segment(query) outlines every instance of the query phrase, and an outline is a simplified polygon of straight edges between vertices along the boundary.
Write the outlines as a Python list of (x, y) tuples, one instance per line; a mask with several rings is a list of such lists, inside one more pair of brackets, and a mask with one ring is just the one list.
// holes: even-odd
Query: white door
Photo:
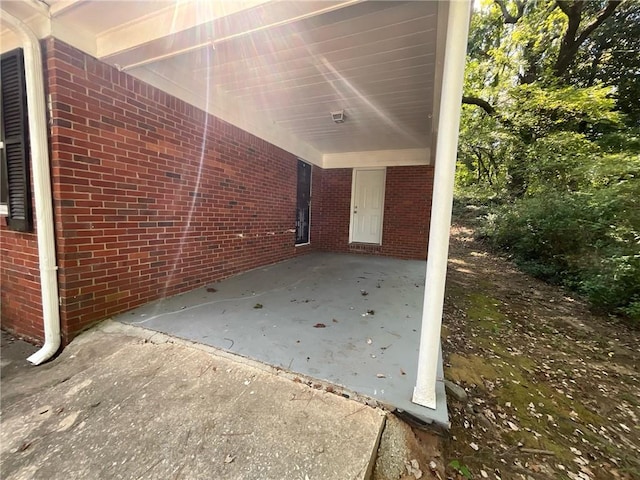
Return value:
[(350, 241), (356, 243), (364, 243), (381, 244), (382, 234), (386, 169), (354, 169), (353, 174), (352, 199), (352, 209), (350, 231)]

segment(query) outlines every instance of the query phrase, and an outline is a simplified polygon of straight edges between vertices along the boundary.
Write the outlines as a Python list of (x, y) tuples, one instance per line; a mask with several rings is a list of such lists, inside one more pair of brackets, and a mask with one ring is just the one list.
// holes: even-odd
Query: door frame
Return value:
[[(304, 160), (300, 158), (297, 158), (296, 167), (296, 172), (298, 171), (298, 161), (308, 165), (310, 169), (309, 178), (309, 203), (308, 236), (308, 241), (304, 243), (296, 243), (294, 240), (294, 246), (297, 247), (306, 246), (311, 244), (311, 232), (312, 210), (311, 200), (313, 193), (313, 164)], [(299, 180), (296, 173), (296, 188), (298, 187), (298, 182)], [(296, 210), (297, 208), (297, 192), (296, 194)]]
[(384, 228), (384, 216), (386, 193), (386, 175), (387, 167), (370, 167), (356, 168), (358, 167), (352, 169), (352, 181), (351, 196), (349, 216), (349, 244), (361, 242), (353, 242), (353, 214), (355, 205), (356, 181), (358, 171), (382, 171), (383, 175), (382, 184), (383, 182), (382, 202), (380, 226), (379, 238), (377, 243), (366, 243), (369, 245), (382, 245), (383, 232)]

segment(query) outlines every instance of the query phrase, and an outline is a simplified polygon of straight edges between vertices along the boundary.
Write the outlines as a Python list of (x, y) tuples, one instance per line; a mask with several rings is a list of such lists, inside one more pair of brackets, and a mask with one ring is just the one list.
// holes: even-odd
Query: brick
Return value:
[[(88, 326), (104, 318), (164, 296), (174, 295), (241, 272), (301, 255), (317, 249), (419, 258), (426, 256), (433, 171), (431, 167), (388, 167), (383, 246), (353, 249), (348, 244), (351, 185), (351, 169), (325, 170), (313, 166), (311, 245), (295, 248), (292, 229), (295, 224), (297, 157), (99, 61), (52, 37), (45, 41), (46, 87), (52, 98), (51, 158), (55, 204), (62, 328), (65, 343)], [(2, 283), (2, 326), (34, 339), (43, 339), (36, 235), (13, 233), (0, 225), (0, 279)]]

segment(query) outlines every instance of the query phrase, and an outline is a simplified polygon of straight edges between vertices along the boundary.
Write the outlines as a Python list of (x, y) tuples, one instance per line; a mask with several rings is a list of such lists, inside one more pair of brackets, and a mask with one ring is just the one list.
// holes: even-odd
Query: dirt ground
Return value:
[(640, 479), (640, 332), (631, 330), (616, 320), (591, 314), (585, 302), (554, 286), (548, 285), (520, 272), (507, 261), (487, 252), (468, 227), (457, 224), (453, 226), (443, 332), (446, 377), (465, 388), (469, 398), (465, 401), (449, 400), (452, 429), (443, 442), (448, 479), (563, 479), (578, 480), (601, 479)]

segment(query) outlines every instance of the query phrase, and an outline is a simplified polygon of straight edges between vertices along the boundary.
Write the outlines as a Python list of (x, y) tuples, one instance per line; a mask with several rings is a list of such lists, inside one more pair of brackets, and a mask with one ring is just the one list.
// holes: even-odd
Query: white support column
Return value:
[(417, 404), (434, 409), (436, 408), (436, 375), (439, 356), (440, 340), (451, 220), (454, 180), (459, 132), (462, 93), (471, 7), (470, 0), (452, 0), (449, 5), (438, 132), (436, 148), (435, 172), (426, 273), (426, 277), (417, 378), (412, 401)]

